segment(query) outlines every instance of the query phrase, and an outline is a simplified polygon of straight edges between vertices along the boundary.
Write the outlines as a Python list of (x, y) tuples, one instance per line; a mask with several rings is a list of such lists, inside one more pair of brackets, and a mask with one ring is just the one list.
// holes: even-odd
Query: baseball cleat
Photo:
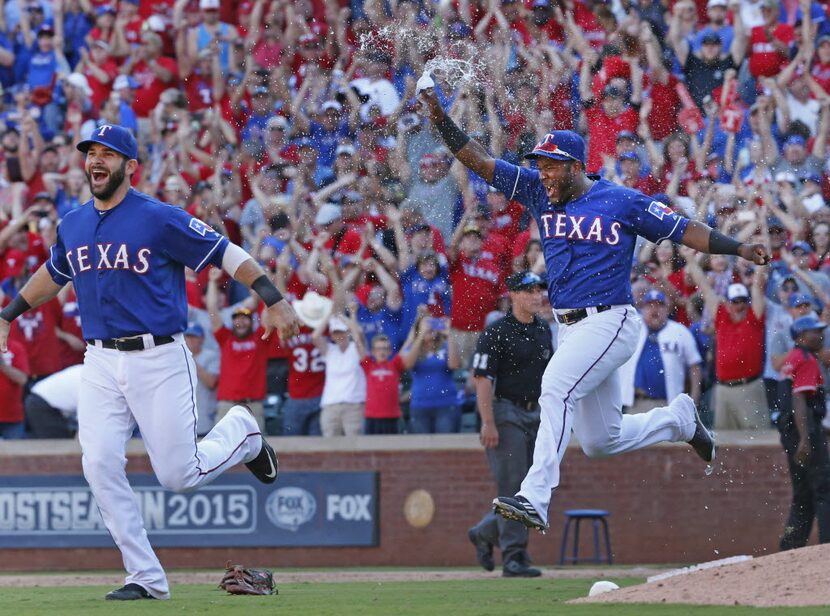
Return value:
[(705, 462), (710, 463), (714, 460), (716, 453), (716, 446), (714, 434), (707, 429), (703, 423), (696, 407), (694, 408), (695, 416), (695, 431), (691, 440), (687, 441), (693, 448), (699, 457)]
[(110, 592), (105, 595), (105, 600), (128, 600), (151, 599), (155, 599), (145, 588), (135, 583), (130, 583), (120, 588)]
[(275, 452), (271, 446), (267, 443), (264, 437), (262, 437), (262, 447), (259, 453), (254, 459), (244, 464), (260, 482), (270, 484), (276, 481), (278, 474), (278, 460)]
[(533, 506), (523, 496), (517, 495), (514, 497), (498, 497), (493, 500), (494, 510), (495, 513), (507, 519), (517, 521), (529, 528), (538, 530), (543, 533), (547, 530), (547, 526)]
[(474, 546), (476, 551), (476, 560), (483, 569), (487, 571), (493, 571), (495, 566), (493, 556), (493, 545), (480, 537), (474, 528), (468, 529), (468, 537), (470, 541)]

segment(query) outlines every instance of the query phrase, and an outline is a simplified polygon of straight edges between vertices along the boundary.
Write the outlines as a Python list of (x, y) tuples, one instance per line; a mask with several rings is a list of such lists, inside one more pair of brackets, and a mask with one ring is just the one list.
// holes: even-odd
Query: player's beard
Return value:
[(126, 168), (127, 160), (125, 157), (118, 169), (110, 173), (109, 180), (103, 188), (97, 190), (93, 187), (91, 173), (85, 170), (90, 190), (94, 197), (102, 201), (106, 201), (111, 198), (124, 181), (126, 176)]

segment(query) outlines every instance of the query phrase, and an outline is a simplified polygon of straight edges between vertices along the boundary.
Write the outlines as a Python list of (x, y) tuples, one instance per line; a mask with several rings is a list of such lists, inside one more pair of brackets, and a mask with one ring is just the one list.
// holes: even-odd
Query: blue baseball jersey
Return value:
[(550, 204), (538, 170), (519, 167), (497, 159), (492, 185), (508, 197), (525, 205), (535, 218), (543, 246), (548, 278), (548, 294), (553, 307), (559, 309), (581, 308), (590, 306), (630, 304), (633, 300), (630, 283), (630, 274), (636, 237), (640, 235), (656, 243), (666, 239), (677, 242), (682, 238), (689, 221), (675, 213), (667, 206), (641, 193), (617, 185), (606, 180), (597, 180), (585, 194), (563, 205)]
[(52, 246), (46, 266), (53, 280), (60, 285), (73, 281), (77, 297), (84, 339), (107, 339), (148, 333), (159, 336), (176, 334), (186, 330), (187, 310), (184, 267), (199, 271), (209, 264), (220, 266), (228, 241), (209, 226), (181, 209), (131, 189), (122, 202), (111, 210), (103, 211), (95, 209), (92, 200), (69, 212), (58, 227), (56, 244)]

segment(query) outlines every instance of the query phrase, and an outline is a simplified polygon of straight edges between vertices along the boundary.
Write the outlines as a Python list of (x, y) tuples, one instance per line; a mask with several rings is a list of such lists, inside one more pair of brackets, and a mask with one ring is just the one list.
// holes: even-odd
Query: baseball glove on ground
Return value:
[(277, 590), (274, 584), (273, 577), (271, 571), (260, 569), (250, 569), (240, 565), (232, 565), (228, 560), (225, 573), (219, 585), (220, 588), (231, 594), (242, 595), (266, 595), (277, 594)]

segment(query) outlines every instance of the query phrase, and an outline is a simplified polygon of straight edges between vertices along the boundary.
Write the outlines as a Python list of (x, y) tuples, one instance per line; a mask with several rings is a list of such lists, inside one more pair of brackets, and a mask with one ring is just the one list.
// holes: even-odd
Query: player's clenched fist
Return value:
[(770, 256), (766, 247), (761, 244), (742, 244), (738, 249), (739, 256), (758, 265), (767, 265), (770, 261)]
[(262, 314), (263, 320), (264, 332), (262, 339), (268, 339), (275, 328), (279, 336), (280, 340), (284, 342), (299, 334), (301, 323), (296, 313), (290, 303), (284, 299), (263, 310)]

